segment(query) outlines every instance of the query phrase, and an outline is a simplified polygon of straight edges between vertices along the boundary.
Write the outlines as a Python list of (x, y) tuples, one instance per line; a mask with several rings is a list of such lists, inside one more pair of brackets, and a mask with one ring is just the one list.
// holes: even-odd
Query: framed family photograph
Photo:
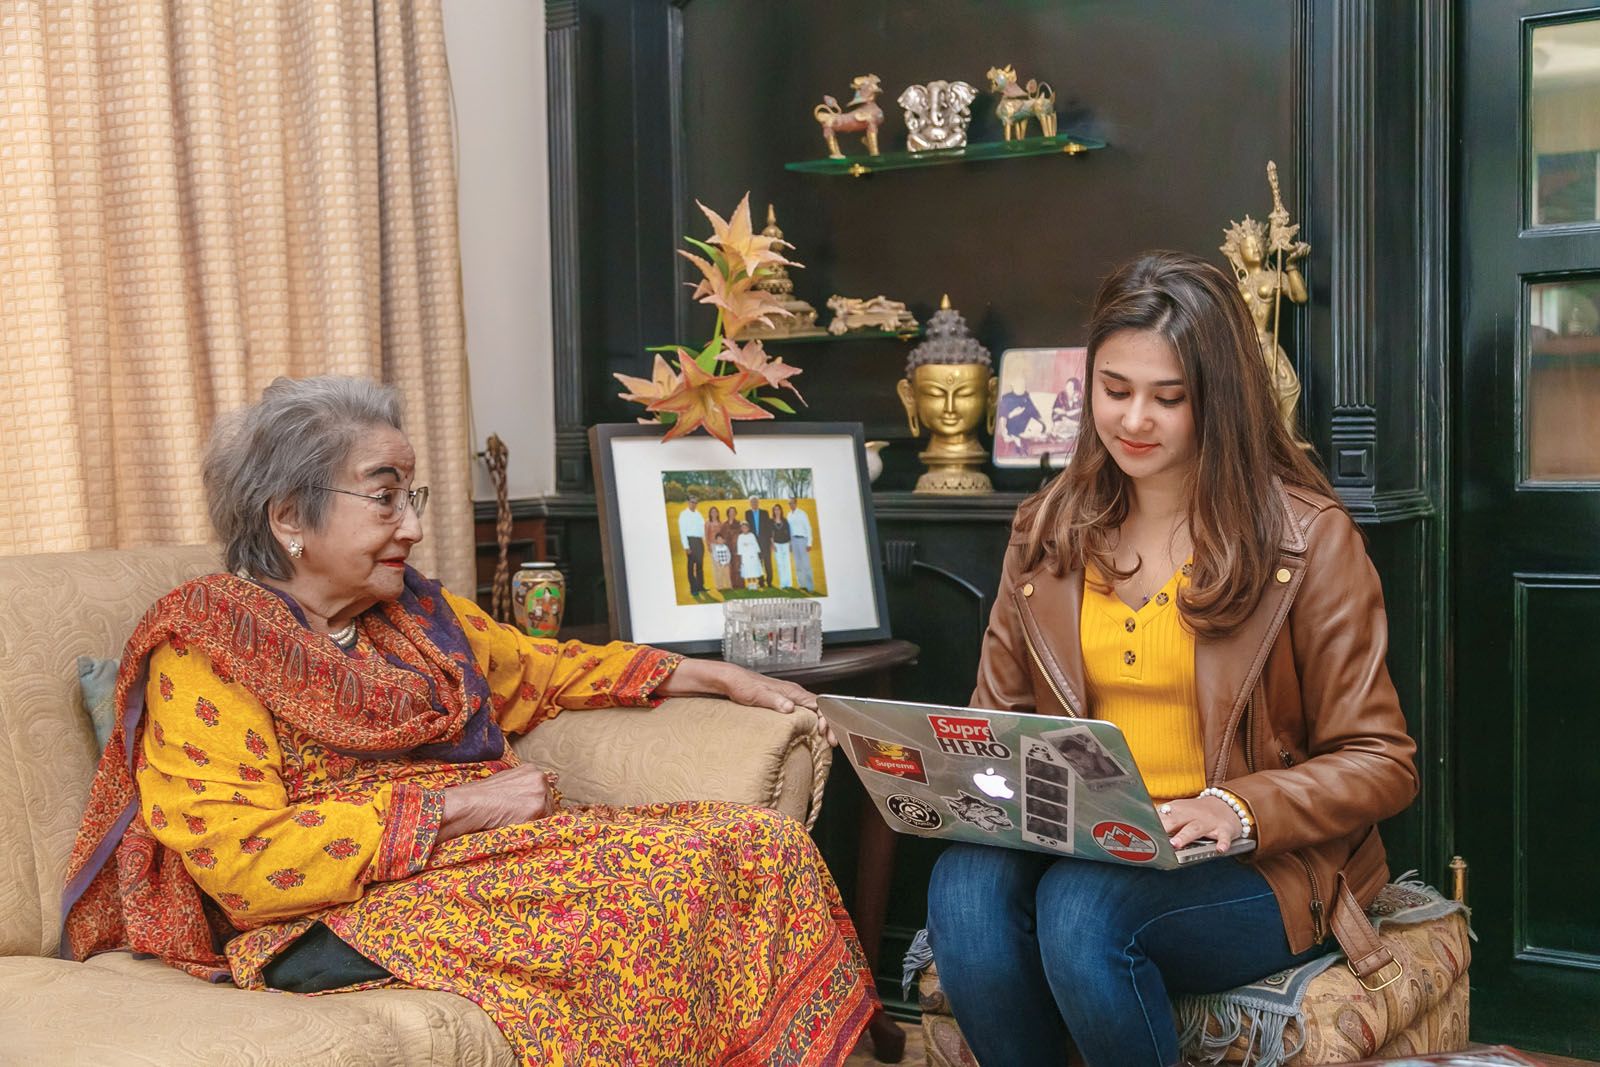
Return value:
[(722, 605), (729, 600), (787, 598), (819, 601), (825, 642), (875, 641), (889, 636), (883, 581), (860, 423), (763, 423), (738, 426), (735, 452), (711, 437), (696, 434), (663, 442), (665, 427), (637, 424), (602, 424), (588, 430), (599, 512), (612, 637), (688, 652), (718, 651), (723, 633)]
[(1084, 409), (1086, 348), (1011, 348), (1002, 353), (999, 369), (1000, 390), (997, 404), (993, 454), (995, 467), (1039, 467), (1042, 461), (1053, 467), (1065, 467), (1075, 447)]

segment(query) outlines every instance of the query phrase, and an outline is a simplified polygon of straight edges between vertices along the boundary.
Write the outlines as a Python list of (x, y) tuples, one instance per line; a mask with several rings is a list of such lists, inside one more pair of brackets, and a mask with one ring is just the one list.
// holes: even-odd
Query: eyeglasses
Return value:
[(425, 486), (407, 490), (396, 488), (384, 489), (372, 494), (368, 494), (334, 488), (327, 486), (315, 485), (311, 487), (355, 497), (379, 504), (379, 518), (386, 522), (399, 521), (408, 505), (413, 510), (419, 520), (425, 511), (429, 496), (429, 488)]

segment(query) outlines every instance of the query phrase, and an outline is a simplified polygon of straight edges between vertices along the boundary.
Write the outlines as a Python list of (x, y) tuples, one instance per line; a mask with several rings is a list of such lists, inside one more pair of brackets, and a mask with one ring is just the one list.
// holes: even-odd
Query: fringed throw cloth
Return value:
[(1404, 969), (1397, 982), (1369, 992), (1349, 970), (1340, 951), (1223, 993), (1177, 997), (1174, 1004), (1183, 1052), (1195, 1062), (1253, 1067), (1292, 1067), (1345, 1062), (1378, 1054), (1395, 1055), (1460, 1049), (1467, 1041), (1467, 972), (1471, 953), (1467, 906), (1446, 898), (1408, 873), (1382, 889), (1366, 913)]

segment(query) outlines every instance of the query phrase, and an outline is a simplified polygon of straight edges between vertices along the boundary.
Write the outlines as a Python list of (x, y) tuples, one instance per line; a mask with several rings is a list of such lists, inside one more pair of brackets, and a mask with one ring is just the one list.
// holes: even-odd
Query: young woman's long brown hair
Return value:
[(1050, 561), (1057, 573), (1090, 564), (1119, 582), (1132, 574), (1113, 565), (1117, 533), (1129, 513), (1128, 481), (1094, 428), (1093, 410), (1099, 390), (1094, 380), (1096, 353), (1105, 339), (1122, 330), (1154, 331), (1171, 344), (1181, 362), (1194, 420), (1198, 459), (1191, 475), (1187, 520), (1193, 547), (1193, 569), (1178, 607), (1195, 633), (1218, 636), (1241, 623), (1255, 607), (1274, 567), (1286, 517), (1273, 478), (1337, 499), (1325, 476), (1291, 438), (1278, 415), (1252, 318), (1232, 278), (1200, 258), (1180, 252), (1152, 251), (1117, 269), (1100, 287), (1091, 318), (1082, 425), (1070, 466), (1024, 506), (1018, 524), (1027, 530), (1025, 566)]

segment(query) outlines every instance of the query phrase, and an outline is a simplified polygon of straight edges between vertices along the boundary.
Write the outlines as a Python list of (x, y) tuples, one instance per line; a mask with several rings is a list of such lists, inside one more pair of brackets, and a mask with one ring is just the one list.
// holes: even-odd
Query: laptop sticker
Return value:
[(940, 750), (946, 754), (1003, 760), (1012, 757), (1008, 746), (995, 740), (988, 720), (980, 717), (963, 717), (944, 714), (930, 714), (928, 718)]
[(928, 779), (922, 752), (918, 748), (852, 733), (848, 735), (857, 764), (862, 767), (888, 775), (926, 784)]
[(1136, 827), (1118, 821), (1106, 821), (1095, 824), (1091, 831), (1096, 844), (1113, 857), (1134, 862), (1148, 862), (1156, 857), (1157, 847), (1149, 835)]
[(1020, 740), (1023, 752), (1022, 811), (1021, 835), (1024, 840), (1051, 850), (1071, 854), (1075, 851), (1074, 822), (1075, 802), (1074, 771), (1057, 749), (1038, 738), (1024, 737)]
[(1015, 826), (1002, 806), (960, 790), (955, 797), (946, 796), (940, 797), (952, 813), (959, 819), (985, 832), (994, 833)]
[(943, 822), (942, 816), (931, 805), (917, 797), (902, 793), (890, 795), (886, 801), (889, 812), (902, 822), (916, 829), (931, 830), (939, 828)]
[(1099, 789), (1120, 783), (1130, 777), (1130, 771), (1117, 762), (1087, 727), (1075, 727), (1043, 734), (1042, 739), (1050, 743), (1089, 789)]

